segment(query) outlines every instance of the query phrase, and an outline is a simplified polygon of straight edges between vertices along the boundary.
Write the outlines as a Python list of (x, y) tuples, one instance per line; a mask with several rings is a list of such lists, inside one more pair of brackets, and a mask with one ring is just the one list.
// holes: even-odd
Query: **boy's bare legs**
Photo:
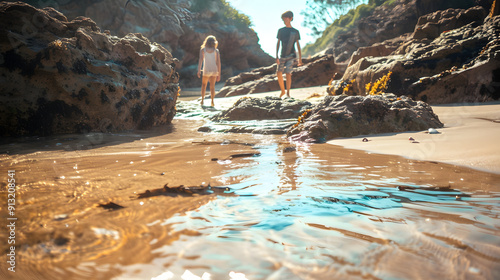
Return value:
[(211, 100), (211, 106), (214, 107), (215, 90), (216, 76), (210, 76), (209, 79), (210, 84)]
[(287, 90), (287, 97), (290, 97), (290, 92), (292, 80), (292, 74), (290, 73), (286, 73), (286, 82), (287, 88), (286, 86)]
[(201, 100), (201, 104), (203, 107), (204, 101), (206, 90), (207, 84), (209, 79), (210, 78), (206, 76), (202, 76), (202, 80), (201, 97), (202, 97)]
[[(285, 90), (284, 86), (283, 73), (281, 72), (277, 72), (277, 76), (279, 85), (281, 90), (280, 98), (285, 95)], [(287, 78), (287, 84), (288, 82), (288, 77)], [(288, 74), (286, 75), (288, 76)]]

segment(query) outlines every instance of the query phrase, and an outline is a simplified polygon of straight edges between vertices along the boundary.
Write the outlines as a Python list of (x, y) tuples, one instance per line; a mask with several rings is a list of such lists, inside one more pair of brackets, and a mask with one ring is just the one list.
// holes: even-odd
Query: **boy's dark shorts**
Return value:
[(295, 57), (288, 57), (284, 58), (280, 58), (279, 61), (280, 62), (277, 68), (277, 72), (292, 73), (293, 67), (295, 61)]

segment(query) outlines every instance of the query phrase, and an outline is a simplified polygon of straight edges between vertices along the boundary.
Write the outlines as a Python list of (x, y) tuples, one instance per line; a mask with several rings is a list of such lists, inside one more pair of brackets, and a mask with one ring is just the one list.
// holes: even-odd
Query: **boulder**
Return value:
[(315, 106), (295, 125), (287, 131), (287, 135), (296, 141), (317, 142), (324, 142), (331, 139), (339, 137), (349, 137), (363, 135), (395, 132), (414, 131), (419, 131), (442, 127), (443, 125), (434, 113), (429, 105), (421, 101), (416, 101), (404, 96), (398, 98), (392, 94), (387, 95), (367, 96), (349, 96), (345, 95), (325, 97), (323, 101)]
[(296, 118), (306, 110), (312, 106), (310, 102), (291, 98), (282, 99), (278, 97), (272, 97), (268, 96), (263, 98), (259, 98), (245, 97), (241, 98), (228, 109), (223, 111), (219, 114), (215, 115), (212, 120), (217, 121), (226, 120), (230, 121), (249, 120), (266, 120), (285, 119)]
[(295, 123), (297, 118), (312, 106), (310, 102), (290, 98), (282, 99), (268, 96), (263, 98), (242, 97), (228, 109), (214, 115), (210, 119), (212, 121), (197, 130), (201, 132), (241, 133), (266, 134), (285, 134), (287, 129)]
[[(217, 93), (216, 97), (224, 97), (280, 90), (276, 74), (277, 64), (255, 69), (249, 72), (244, 72), (227, 80), (225, 86)], [(298, 88), (316, 86), (327, 84), (330, 80), (333, 74), (337, 72), (344, 72), (345, 65), (335, 64), (333, 55), (325, 52), (308, 59), (303, 59), (303, 66), (295, 67), (292, 74), (292, 88)]]
[[(387, 56), (361, 58), (347, 69), (342, 79), (346, 81), (354, 81), (352, 88), (353, 95), (364, 95), (366, 83), (372, 83), (389, 72), (393, 72), (387, 90), (398, 95), (407, 95), (417, 100), (422, 100), (432, 104), (460, 102), (478, 102), (498, 100), (500, 96), (498, 91), (500, 80), (499, 74), (500, 70), (500, 17), (486, 17), (487, 12), (482, 7), (475, 7), (467, 10), (450, 9), (425, 16), (419, 21), (422, 25), (416, 27), (411, 39), (402, 44), (397, 50)], [(430, 26), (432, 22), (435, 29), (441, 33), (435, 39), (432, 31), (422, 31)], [(448, 30), (451, 26), (456, 29)]]
[(1, 136), (44, 135), (96, 131), (117, 131), (133, 129), (145, 129), (170, 123), (175, 114), (175, 104), (177, 99), (179, 77), (175, 69), (175, 59), (164, 47), (156, 43), (152, 43), (141, 34), (129, 34), (121, 38), (101, 32), (96, 23), (89, 18), (79, 17), (70, 21), (62, 14), (52, 8), (37, 9), (27, 4), (20, 2), (13, 3), (1, 2), (0, 7), (0, 128)]

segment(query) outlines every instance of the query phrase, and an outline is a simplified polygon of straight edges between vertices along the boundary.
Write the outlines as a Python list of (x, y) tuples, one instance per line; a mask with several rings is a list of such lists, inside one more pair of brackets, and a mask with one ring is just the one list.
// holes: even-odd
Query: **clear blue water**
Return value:
[[(500, 175), (442, 164), (416, 161), (349, 150), (326, 144), (290, 144), (283, 136), (209, 133), (195, 132), (204, 122), (195, 119), (217, 113), (208, 109), (182, 116), (166, 134), (147, 135), (142, 132), (120, 135), (106, 135), (100, 147), (71, 150), (80, 140), (66, 138), (37, 143), (43, 150), (3, 156), (0, 163), (1, 170), (16, 168), (19, 180), (19, 230), (19, 273), (13, 275), (0, 271), (0, 279), (201, 279), (305, 279), (500, 279)], [(193, 185), (201, 182), (197, 168), (204, 168), (203, 174), (213, 172), (212, 182), (230, 190), (206, 196), (155, 196), (138, 199), (137, 194), (173, 181)], [(224, 150), (237, 150), (236, 141), (256, 143), (253, 149), (259, 156), (225, 159)], [(114, 211), (102, 209), (97, 205), (111, 201), (125, 207)], [(3, 149), (29, 151), (23, 143), (12, 143)], [(199, 145), (202, 140), (214, 141), (215, 145)], [(211, 161), (212, 157), (222, 157), (220, 161)], [(0, 238), (5, 239), (7, 233), (1, 231)], [(194, 148), (199, 154), (187, 153)]]
[[(222, 176), (228, 180), (232, 178), (245, 178), (239, 183), (229, 185), (234, 195), (223, 195), (193, 211), (176, 215), (160, 222), (175, 232), (191, 232), (168, 245), (155, 251), (165, 257), (159, 261), (166, 266), (166, 270), (178, 276), (188, 271), (201, 277), (203, 273), (210, 273), (213, 279), (228, 279), (231, 271), (243, 273), (247, 279), (413, 279), (426, 276), (442, 279), (494, 279), (500, 274), (500, 197), (498, 176), (491, 178), (482, 177), (477, 180), (492, 180), (495, 191), (472, 190), (466, 191), (454, 188), (463, 182), (464, 174), (450, 175), (451, 186), (434, 186), (433, 173), (424, 171), (426, 166), (418, 167), (404, 163), (399, 166), (389, 159), (384, 165), (357, 165), (348, 150), (335, 154), (322, 154), (313, 146), (303, 146), (293, 152), (283, 153), (278, 144), (257, 147), (261, 156), (249, 158)], [(418, 184), (410, 182), (416, 178), (427, 182)], [(467, 181), (474, 177), (467, 174)]]

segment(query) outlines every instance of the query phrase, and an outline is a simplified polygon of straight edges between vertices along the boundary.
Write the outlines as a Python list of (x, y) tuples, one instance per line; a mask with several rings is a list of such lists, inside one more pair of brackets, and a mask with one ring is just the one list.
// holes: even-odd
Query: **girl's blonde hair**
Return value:
[(202, 49), (206, 47), (211, 48), (217, 48), (218, 44), (218, 42), (215, 36), (211, 35), (208, 35), (201, 46), (201, 50)]

